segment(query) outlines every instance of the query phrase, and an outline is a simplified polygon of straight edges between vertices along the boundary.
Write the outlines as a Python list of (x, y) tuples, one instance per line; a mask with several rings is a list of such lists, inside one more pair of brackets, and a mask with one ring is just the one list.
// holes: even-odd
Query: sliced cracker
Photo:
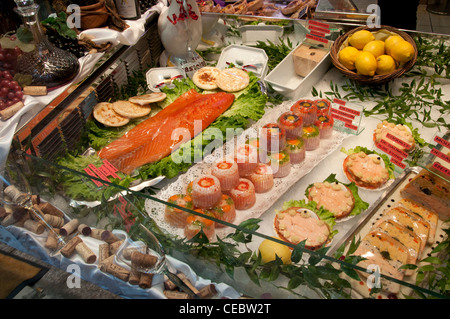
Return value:
[(221, 71), (216, 79), (216, 83), (218, 87), (224, 91), (229, 92), (236, 92), (241, 90), (245, 88), (249, 85), (250, 80), (249, 76), (247, 72), (241, 69), (237, 68), (229, 68)]
[(197, 86), (202, 89), (207, 90), (213, 90), (217, 88), (216, 79), (220, 72), (221, 72), (219, 68), (213, 67), (203, 67), (195, 72), (192, 78), (192, 80), (196, 86)]
[(120, 115), (114, 111), (112, 103), (105, 102), (101, 102), (96, 105), (93, 110), (93, 115), (96, 120), (101, 123), (107, 126), (116, 127), (122, 126), (129, 123), (129, 118)]
[(141, 105), (147, 105), (149, 104), (163, 101), (166, 97), (166, 93), (162, 92), (152, 92), (152, 93), (136, 96), (129, 98), (128, 100), (133, 103)]
[(124, 117), (131, 118), (129, 119), (138, 118), (147, 115), (150, 113), (151, 109), (150, 105), (141, 105), (133, 103), (129, 101), (115, 101), (112, 106), (115, 112)]

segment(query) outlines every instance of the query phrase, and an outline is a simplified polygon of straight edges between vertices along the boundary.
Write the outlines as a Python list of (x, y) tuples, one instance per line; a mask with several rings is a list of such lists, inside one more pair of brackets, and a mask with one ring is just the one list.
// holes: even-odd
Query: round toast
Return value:
[(115, 127), (119, 127), (128, 124), (130, 119), (126, 117), (120, 115), (114, 111), (112, 103), (105, 102), (101, 102), (96, 105), (93, 110), (93, 115), (96, 120), (101, 123), (107, 126)]
[(247, 72), (241, 69), (237, 68), (229, 68), (221, 71), (218, 75), (216, 79), (216, 83), (218, 87), (224, 91), (229, 92), (236, 92), (241, 90), (245, 88), (249, 85), (250, 80), (249, 76)]
[(192, 78), (192, 80), (196, 86), (197, 86), (202, 89), (207, 90), (212, 90), (217, 89), (216, 79), (220, 72), (221, 72), (219, 68), (213, 67), (203, 67), (195, 72)]
[(149, 114), (152, 108), (148, 105), (141, 105), (137, 104), (127, 101), (115, 101), (112, 106), (115, 112), (124, 117), (130, 118), (130, 119), (134, 118), (138, 118)]
[(140, 105), (147, 105), (149, 104), (163, 101), (166, 97), (166, 93), (162, 92), (153, 92), (146, 94), (132, 97), (127, 100), (131, 102)]

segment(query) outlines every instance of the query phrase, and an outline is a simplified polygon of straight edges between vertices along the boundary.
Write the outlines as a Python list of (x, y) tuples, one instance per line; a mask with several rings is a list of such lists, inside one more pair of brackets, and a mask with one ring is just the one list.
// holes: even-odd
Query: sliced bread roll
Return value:
[(124, 117), (131, 118), (129, 119), (138, 118), (149, 114), (152, 108), (148, 105), (141, 105), (133, 103), (129, 101), (115, 101), (112, 106), (115, 112)]
[(207, 90), (212, 90), (217, 89), (216, 79), (220, 72), (221, 72), (219, 68), (213, 67), (203, 67), (195, 72), (192, 78), (192, 80), (196, 86), (197, 86), (202, 89)]
[(241, 69), (237, 68), (229, 68), (221, 71), (218, 75), (216, 79), (216, 83), (219, 88), (224, 91), (229, 92), (236, 92), (242, 90), (248, 86), (250, 81), (249, 76), (247, 72)]
[(115, 127), (119, 127), (125, 125), (129, 123), (130, 119), (119, 114), (114, 110), (112, 103), (102, 102), (97, 104), (94, 108), (93, 113), (94, 118), (99, 122), (107, 126)]
[(132, 97), (127, 100), (131, 102), (140, 105), (148, 105), (152, 103), (155, 103), (163, 101), (166, 97), (166, 93), (162, 92), (154, 92), (146, 94)]

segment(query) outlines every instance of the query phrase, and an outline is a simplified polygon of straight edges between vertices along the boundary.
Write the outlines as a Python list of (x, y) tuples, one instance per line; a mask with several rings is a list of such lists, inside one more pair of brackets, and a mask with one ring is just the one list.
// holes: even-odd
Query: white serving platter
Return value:
[(301, 97), (307, 95), (310, 91), (313, 85), (319, 81), (331, 67), (331, 60), (329, 51), (321, 61), (306, 77), (302, 77), (296, 74), (295, 71), (293, 59), (293, 52), (305, 42), (302, 42), (285, 57), (264, 79), (265, 82), (271, 86), (274, 90), (288, 98), (293, 100), (297, 100)]
[(149, 89), (154, 92), (158, 92), (160, 91), (159, 87), (166, 85), (170, 86), (171, 80), (177, 77), (186, 78), (186, 73), (181, 69), (177, 67), (161, 67), (157, 68), (150, 68), (146, 74), (146, 79)]

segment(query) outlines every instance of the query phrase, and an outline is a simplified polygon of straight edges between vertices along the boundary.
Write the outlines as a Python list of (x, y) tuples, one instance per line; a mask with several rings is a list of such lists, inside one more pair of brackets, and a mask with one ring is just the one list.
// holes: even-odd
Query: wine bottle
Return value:
[(141, 13), (139, 0), (115, 0), (115, 2), (116, 8), (120, 17), (127, 20), (136, 20), (140, 18), (141, 17)]

